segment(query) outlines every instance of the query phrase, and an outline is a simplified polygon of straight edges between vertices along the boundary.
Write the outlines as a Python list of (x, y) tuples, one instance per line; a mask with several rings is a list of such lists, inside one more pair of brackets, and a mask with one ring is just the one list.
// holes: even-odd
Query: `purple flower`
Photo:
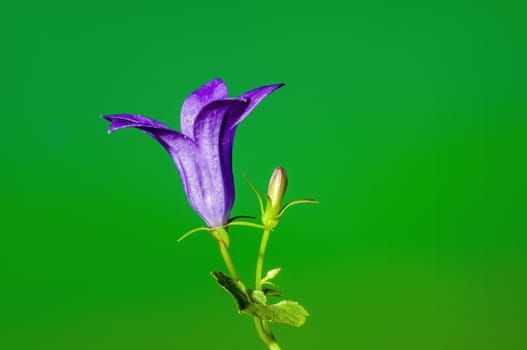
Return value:
[(219, 79), (215, 79), (193, 92), (184, 102), (181, 111), (181, 132), (178, 132), (155, 120), (137, 115), (125, 114), (110, 115), (102, 117), (111, 122), (109, 133), (121, 128), (134, 127), (143, 131), (159, 142), (168, 152), (177, 166), (189, 203), (210, 228), (227, 224), (235, 195), (232, 168), (232, 147), (237, 126), (263, 99), (284, 84), (279, 84), (260, 87), (245, 93), (237, 98), (227, 98), (227, 86)]

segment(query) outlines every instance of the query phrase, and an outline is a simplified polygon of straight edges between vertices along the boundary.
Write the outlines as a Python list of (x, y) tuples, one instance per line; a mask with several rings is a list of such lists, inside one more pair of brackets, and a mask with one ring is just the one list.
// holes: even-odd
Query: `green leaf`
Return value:
[(286, 324), (298, 327), (303, 325), (308, 315), (307, 310), (295, 301), (283, 300), (276, 304), (266, 305), (266, 299), (265, 294), (261, 291), (254, 291), (245, 287), (240, 281), (236, 281), (221, 272), (215, 271), (212, 274), (220, 286), (232, 295), (236, 302), (240, 313), (244, 313), (273, 323)]
[(262, 283), (270, 280), (274, 278), (280, 273), (281, 269), (280, 267), (276, 268), (275, 268), (267, 272), (266, 276), (262, 279)]
[(262, 305), (266, 305), (267, 301), (267, 299), (265, 294), (263, 291), (255, 290), (256, 291), (252, 291), (251, 298), (254, 302), (255, 302)]
[(281, 270), (280, 266), (279, 268), (271, 269), (273, 270), (268, 271), (265, 277), (261, 279), (261, 285), (269, 285), (275, 288), (278, 288), (278, 286), (274, 283), (270, 281), (275, 278), (279, 273)]
[[(265, 295), (266, 296), (270, 296), (281, 297), (282, 295), (280, 291), (273, 289), (264, 287), (262, 290)], [(266, 282), (269, 283), (271, 282)]]
[(249, 306), (249, 309), (242, 311), (244, 312), (268, 321), (273, 323), (288, 324), (296, 327), (300, 327), (304, 324), (308, 314), (307, 310), (297, 302), (288, 300), (283, 300), (278, 303), (270, 305), (261, 305), (253, 303)]
[(252, 302), (249, 297), (246, 290), (245, 286), (239, 281), (235, 281), (221, 272), (215, 271), (211, 273), (216, 280), (218, 284), (222, 287), (233, 296), (237, 304), (238, 308), (240, 312), (248, 307)]

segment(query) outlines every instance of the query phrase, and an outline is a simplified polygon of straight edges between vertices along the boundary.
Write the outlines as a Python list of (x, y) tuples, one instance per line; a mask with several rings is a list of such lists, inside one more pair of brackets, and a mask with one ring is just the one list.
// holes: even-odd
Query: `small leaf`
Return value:
[(250, 305), (252, 301), (250, 300), (245, 288), (241, 282), (234, 281), (233, 279), (218, 271), (215, 271), (211, 273), (221, 287), (231, 294), (237, 303), (238, 309), (241, 313), (245, 309)]
[(271, 286), (275, 288), (279, 288), (279, 286), (272, 282), (268, 281), (262, 280), (261, 284), (263, 285), (267, 285)]
[(262, 305), (266, 305), (267, 301), (267, 299), (265, 294), (263, 291), (255, 290), (256, 291), (252, 291), (251, 297), (253, 301), (254, 301)]
[(262, 285), (266, 284), (276, 288), (278, 288), (278, 286), (274, 283), (269, 281), (274, 278), (278, 275), (282, 268), (278, 267), (267, 272), (266, 276), (263, 279), (262, 277), (261, 283)]
[(266, 275), (262, 281), (266, 281), (270, 280), (274, 278), (280, 273), (281, 269), (280, 267), (276, 268), (275, 268), (269, 271), (268, 271)]
[[(263, 291), (266, 296), (272, 296), (281, 297), (282, 295), (283, 294), (279, 291), (274, 289), (268, 288), (263, 288)], [(269, 283), (270, 285), (270, 282), (266, 282)]]
[(211, 272), (218, 283), (222, 287), (233, 296), (237, 304), (239, 312), (245, 313), (273, 323), (287, 324), (298, 327), (303, 325), (308, 315), (307, 310), (295, 301), (283, 300), (276, 304), (269, 305), (265, 305), (266, 298), (265, 292), (259, 291), (253, 291), (247, 288), (239, 281), (235, 281), (221, 272)]
[(283, 300), (276, 304), (270, 305), (262, 305), (251, 303), (248, 309), (243, 311), (252, 315), (273, 323), (288, 324), (296, 327), (300, 327), (304, 324), (308, 314), (307, 310), (295, 301)]

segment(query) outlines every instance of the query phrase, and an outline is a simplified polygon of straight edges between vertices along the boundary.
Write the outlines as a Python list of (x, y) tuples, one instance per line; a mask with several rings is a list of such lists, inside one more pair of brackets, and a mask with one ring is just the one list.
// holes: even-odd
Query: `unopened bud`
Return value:
[(287, 175), (285, 168), (281, 167), (274, 168), (274, 170), (269, 183), (268, 190), (267, 194), (271, 200), (272, 207), (278, 215), (284, 195), (286, 191), (287, 187), (288, 180)]
[(263, 216), (264, 225), (271, 228), (275, 226), (278, 222), (283, 198), (287, 188), (287, 174), (285, 169), (281, 167), (274, 168), (274, 170), (270, 180), (267, 193), (268, 201), (265, 212)]

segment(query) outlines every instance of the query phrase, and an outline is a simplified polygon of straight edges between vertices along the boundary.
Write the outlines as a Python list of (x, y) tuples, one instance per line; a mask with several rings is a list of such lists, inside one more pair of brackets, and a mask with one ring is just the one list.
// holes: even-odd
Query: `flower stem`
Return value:
[(281, 350), (280, 346), (278, 344), (275, 339), (273, 334), (265, 321), (257, 317), (254, 317), (255, 326), (258, 334), (263, 342), (266, 344), (269, 350)]
[(265, 253), (269, 237), (270, 231), (269, 229), (265, 229), (263, 233), (261, 242), (258, 255), (256, 267), (255, 288), (257, 290), (261, 290), (262, 288), (261, 282), (262, 278), (263, 265)]
[[(220, 233), (216, 230), (226, 230), (222, 227), (216, 227), (210, 234), (217, 240), (221, 254), (228, 269), (232, 279), (236, 281), (240, 280), (239, 276), (227, 248), (225, 241), (220, 237), (225, 236), (226, 232), (225, 231)], [(268, 348), (270, 350), (281, 350), (273, 334), (266, 321), (258, 317), (253, 317), (257, 332), (260, 338)], [(261, 284), (263, 265), (263, 261), (267, 244), (269, 238), (270, 230), (264, 230), (259, 252), (257, 263), (256, 278), (256, 290), (261, 290)]]
[[(273, 334), (266, 321), (258, 317), (254, 317), (254, 319), (256, 330), (261, 339), (267, 346), (271, 350), (281, 350)], [(262, 283), (261, 285), (264, 258), (270, 233), (270, 229), (265, 229), (263, 233), (258, 255), (256, 267), (255, 286), (255, 290), (262, 290)]]
[[(224, 240), (220, 239), (221, 235), (217, 232), (215, 231), (222, 230), (226, 230), (222, 227), (216, 227), (211, 233), (212, 235), (217, 241), (219, 245), (220, 252), (228, 269), (232, 279), (238, 281), (240, 280), (239, 276), (233, 262), (231, 258)], [(226, 232), (222, 233), (226, 234)]]

